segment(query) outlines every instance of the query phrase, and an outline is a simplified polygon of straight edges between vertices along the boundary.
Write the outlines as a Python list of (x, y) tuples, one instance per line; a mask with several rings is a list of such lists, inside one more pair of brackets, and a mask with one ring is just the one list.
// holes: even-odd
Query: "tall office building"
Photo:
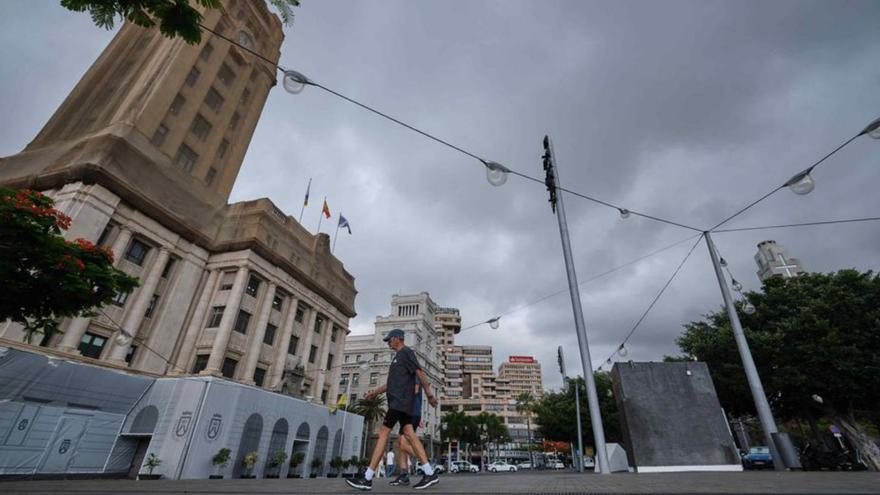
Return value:
[(771, 277), (776, 277), (791, 278), (805, 272), (799, 259), (792, 257), (786, 249), (778, 244), (773, 240), (766, 240), (761, 242), (757, 245), (758, 251), (754, 257), (755, 261), (758, 266), (757, 276), (762, 282)]
[(514, 399), (523, 393), (529, 393), (538, 400), (543, 396), (543, 386), (541, 364), (531, 356), (509, 356), (508, 361), (500, 364), (498, 375), (500, 380), (504, 380), (509, 387), (510, 396)]
[[(41, 344), (117, 367), (163, 375), (196, 373), (220, 376), (328, 404), (335, 400), (338, 378), (329, 375), (341, 357), (350, 318), (354, 316), (355, 280), (330, 252), (328, 235), (311, 233), (265, 198), (229, 204), (228, 199), (270, 89), (276, 84), (276, 68), (223, 39), (206, 33), (198, 46), (162, 36), (158, 29), (145, 29), (126, 23), (31, 143), (20, 153), (0, 160), (0, 185), (38, 189), (55, 199), (57, 207), (73, 219), (67, 238), (83, 238), (112, 249), (117, 268), (140, 279), (140, 287), (115, 299), (99, 316), (72, 318), (61, 323), (62, 332)], [(262, 1), (228, 0), (219, 8), (206, 11), (203, 24), (274, 61), (278, 60), (283, 36), (281, 24)], [(20, 325), (0, 322), (0, 337), (21, 341)], [(121, 335), (120, 326), (135, 339)]]

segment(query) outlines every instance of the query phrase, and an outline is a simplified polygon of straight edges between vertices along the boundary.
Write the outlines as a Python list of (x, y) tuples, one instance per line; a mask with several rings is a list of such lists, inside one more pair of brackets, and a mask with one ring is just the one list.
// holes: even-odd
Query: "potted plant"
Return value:
[[(360, 460), (357, 456), (353, 456), (346, 461), (346, 472), (350, 468), (354, 468), (356, 472), (359, 467)], [(342, 475), (345, 477), (353, 478), (356, 473), (351, 473), (347, 472)]]
[(327, 475), (328, 478), (333, 478), (337, 477), (342, 467), (343, 463), (342, 458), (337, 456), (331, 459), (330, 463), (331, 471)]
[(311, 469), (310, 478), (316, 478), (317, 476), (317, 471), (322, 468), (323, 464), (323, 460), (319, 458), (316, 458), (312, 460), (311, 465)]
[(210, 475), (208, 479), (223, 479), (224, 475), (219, 473), (219, 470), (227, 465), (231, 454), (231, 450), (227, 448), (222, 448), (214, 455), (212, 459), (212, 463), (215, 467), (215, 474)]
[(305, 453), (301, 452), (297, 452), (292, 455), (289, 465), (290, 469), (287, 476), (289, 478), (301, 478), (301, 474), (296, 468), (303, 463), (305, 457)]
[(256, 451), (252, 451), (245, 455), (244, 460), (243, 458), (242, 463), (245, 468), (246, 472), (240, 476), (242, 478), (251, 479), (256, 477), (252, 473), (255, 466), (258, 461), (259, 457), (258, 453)]
[(285, 451), (278, 451), (271, 457), (269, 461), (269, 465), (272, 469), (273, 474), (269, 474), (265, 477), (270, 478), (280, 478), (280, 473), (281, 467), (288, 457)]
[(160, 465), (162, 461), (157, 457), (155, 453), (150, 453), (147, 457), (143, 465), (143, 466), (147, 467), (149, 474), (145, 475), (139, 475), (137, 479), (146, 480), (156, 480), (161, 478), (163, 475), (159, 474), (154, 475), (153, 472), (156, 467)]

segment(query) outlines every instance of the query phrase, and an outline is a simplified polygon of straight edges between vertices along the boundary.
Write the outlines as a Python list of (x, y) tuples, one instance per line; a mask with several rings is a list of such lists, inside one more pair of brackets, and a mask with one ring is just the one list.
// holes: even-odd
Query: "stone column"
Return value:
[(226, 303), (226, 308), (222, 317), (219, 327), (215, 336), (207, 366), (200, 374), (207, 375), (222, 376), (221, 371), (226, 351), (233, 327), (238, 314), (239, 307), (243, 296), (249, 272), (247, 266), (241, 266), (237, 273), (233, 285)]
[[(91, 318), (83, 317), (79, 316), (72, 319), (60, 342), (56, 347), (60, 350), (74, 353), (78, 353), (77, 349), (84, 335), (88, 328)], [(111, 249), (114, 259), (114, 266), (118, 266), (121, 259), (128, 244), (132, 237), (132, 231), (125, 227), (121, 227), (120, 231)]]
[(291, 296), (288, 299), (288, 307), (283, 320), (281, 338), (277, 346), (274, 361), (269, 373), (269, 387), (273, 390), (277, 390), (283, 377), (284, 368), (287, 358), (288, 350), (295, 323), (295, 316), (299, 301)]
[[(277, 285), (273, 282), (269, 282), (266, 292), (263, 297), (262, 304), (260, 309), (256, 328), (252, 335), (247, 352), (244, 357), (244, 365), (242, 370), (239, 375), (240, 380), (251, 385), (255, 384), (253, 377), (258, 361), (264, 337), (270, 314)], [(266, 386), (265, 381), (263, 386)]]
[[(308, 376), (311, 371), (315, 369), (315, 365), (310, 363), (308, 359), (311, 346), (315, 335), (314, 328), (315, 321), (318, 313), (316, 308), (312, 308), (304, 326), (303, 344), (302, 348), (298, 354), (301, 356), (301, 361), (306, 376)], [(314, 391), (314, 387), (312, 387), (312, 391)], [(312, 382), (314, 386), (314, 380)]]
[(200, 296), (188, 327), (172, 372), (173, 374), (182, 373), (187, 373), (188, 365), (195, 350), (197, 339), (201, 329), (204, 328), (205, 319), (209, 312), (211, 300), (216, 290), (217, 283), (220, 278), (220, 271), (216, 269), (210, 271), (207, 281)]
[(342, 368), (340, 365), (343, 363), (344, 355), (345, 330), (340, 328), (340, 337), (337, 341), (335, 347), (336, 364), (334, 362), (334, 368), (331, 372), (330, 376), (331, 384), (330, 390), (328, 396), (332, 398), (331, 400), (335, 402), (339, 393), (340, 379)]
[[(161, 275), (170, 257), (170, 251), (165, 247), (160, 247), (159, 252), (143, 284), (140, 289), (134, 302), (125, 314), (121, 327), (132, 337), (136, 335), (143, 320), (147, 308), (154, 294), (160, 280)], [(119, 364), (125, 364), (125, 357), (133, 341), (133, 337), (126, 345), (115, 344), (110, 354), (109, 361)]]
[[(320, 397), (323, 391), (326, 377), (332, 371), (326, 370), (330, 348), (332, 332), (332, 320), (326, 319), (322, 329), (324, 336), (323, 342), (319, 349), (320, 353), (319, 362), (319, 368), (316, 373), (316, 383), (313, 389), (315, 398), (317, 402), (321, 403)], [(335, 402), (335, 398), (331, 400), (329, 390), (326, 402), (329, 401)]]
[(122, 226), (118, 235), (111, 248), (114, 258), (114, 266), (118, 266), (132, 237), (132, 233), (130, 229)]

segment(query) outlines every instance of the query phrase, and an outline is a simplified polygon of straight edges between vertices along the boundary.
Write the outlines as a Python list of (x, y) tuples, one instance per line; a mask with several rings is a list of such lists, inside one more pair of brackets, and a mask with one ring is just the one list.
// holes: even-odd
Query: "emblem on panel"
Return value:
[(71, 440), (69, 439), (64, 439), (61, 443), (59, 447), (58, 452), (60, 454), (65, 454), (69, 449), (71, 445)]
[(214, 414), (209, 421), (206, 433), (207, 440), (212, 440), (216, 439), (219, 435), (221, 431), (222, 423), (222, 414)]
[(175, 429), (175, 435), (178, 437), (183, 437), (188, 431), (191, 424), (192, 420), (193, 413), (189, 411), (184, 411), (181, 415), (178, 420), (177, 425)]

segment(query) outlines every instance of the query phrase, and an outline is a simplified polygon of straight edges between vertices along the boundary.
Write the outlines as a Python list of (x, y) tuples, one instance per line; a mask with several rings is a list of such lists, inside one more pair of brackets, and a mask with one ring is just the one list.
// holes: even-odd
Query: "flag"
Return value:
[(325, 197), (323, 205), (322, 212), (328, 219), (332, 216), (331, 215), (328, 204)]
[(338, 227), (341, 228), (347, 228), (349, 234), (351, 234), (351, 229), (349, 223), (345, 217), (340, 214)]
[(305, 195), (304, 202), (304, 207), (308, 205), (309, 195), (310, 190), (311, 178), (310, 178)]
[(347, 399), (346, 394), (341, 394), (336, 406), (337, 409), (345, 409), (347, 403)]

